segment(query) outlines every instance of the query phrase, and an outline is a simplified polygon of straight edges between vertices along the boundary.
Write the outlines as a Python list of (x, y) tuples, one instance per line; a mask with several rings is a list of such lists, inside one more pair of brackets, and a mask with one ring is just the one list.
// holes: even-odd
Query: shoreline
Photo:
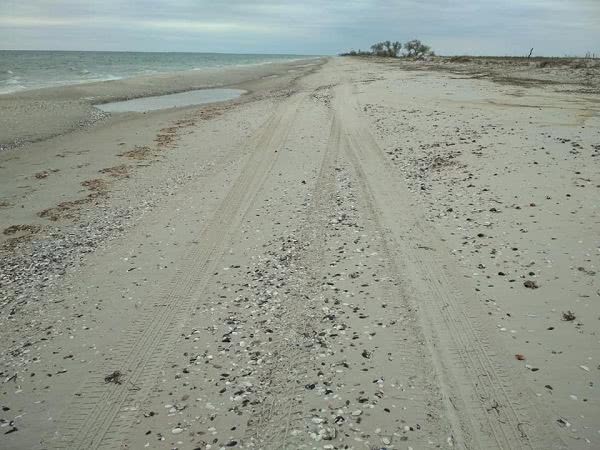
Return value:
[[(266, 64), (296, 62), (294, 61), (318, 58), (325, 55), (254, 54), (187, 52), (136, 52), (88, 51), (0, 50), (0, 56), (4, 64), (0, 77), (0, 95), (23, 92), (33, 90), (124, 79), (189, 71), (224, 68), (249, 67)], [(36, 67), (44, 67), (43, 74)]]
[[(15, 92), (0, 95), (0, 152), (20, 147), (25, 144), (37, 142), (90, 126), (105, 119), (108, 115), (95, 108), (95, 105), (147, 97), (181, 93), (188, 91), (223, 87), (240, 88), (265, 77), (280, 76), (303, 67), (308, 63), (317, 66), (323, 64), (328, 58), (318, 57), (283, 62), (193, 70), (138, 76), (120, 79), (41, 88)], [(35, 130), (31, 128), (31, 123), (35, 123)], [(252, 89), (245, 89), (250, 93)]]
[(281, 61), (268, 61), (255, 63), (241, 64), (236, 64), (194, 68), (182, 70), (156, 71), (149, 71), (120, 76), (114, 76), (103, 78), (85, 80), (85, 79), (60, 82), (53, 84), (42, 85), (16, 89), (16, 90), (0, 92), (0, 97), (23, 94), (27, 94), (32, 91), (41, 91), (45, 90), (67, 88), (111, 82), (143, 78), (150, 78), (164, 76), (173, 76), (183, 73), (195, 73), (210, 70), (244, 69), (275, 64), (292, 64), (301, 61), (309, 61), (328, 58), (326, 56), (316, 56), (312, 57), (306, 57), (294, 59), (288, 59)]
[(461, 75), (419, 63), (391, 64), (332, 57), (326, 63), (239, 84), (253, 92), (234, 101), (151, 112), (117, 114), (103, 123), (0, 154), (0, 288), (0, 327), (3, 331), (0, 371), (4, 382), (2, 421), (13, 430), (4, 437), (9, 448), (85, 447), (95, 441), (100, 447), (203, 448), (208, 435), (215, 447), (254, 448), (300, 448), (321, 439), (338, 448), (391, 446), (479, 448), (570, 448), (582, 450), (599, 445), (600, 403), (596, 399), (600, 305), (598, 217), (600, 138), (599, 96), (568, 93), (561, 84), (522, 82), (553, 73), (503, 66), (481, 79), (478, 64), (466, 65)]

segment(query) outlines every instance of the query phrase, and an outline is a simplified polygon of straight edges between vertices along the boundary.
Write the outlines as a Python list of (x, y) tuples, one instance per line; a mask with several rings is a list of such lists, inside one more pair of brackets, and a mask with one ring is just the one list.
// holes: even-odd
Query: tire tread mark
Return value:
[[(91, 376), (80, 391), (98, 397), (94, 403), (84, 405), (90, 398), (86, 396), (76, 400), (63, 420), (65, 429), (69, 429), (71, 424), (83, 421), (74, 431), (50, 440), (50, 444), (58, 448), (69, 448), (94, 449), (100, 447), (105, 439), (111, 438), (108, 434), (127, 399), (143, 397), (150, 389), (149, 383), (154, 379), (159, 361), (153, 361), (156, 354), (165, 355), (171, 341), (167, 335), (171, 324), (175, 321), (178, 309), (182, 313), (192, 301), (191, 292), (201, 288), (202, 280), (206, 281), (211, 271), (206, 269), (217, 263), (216, 255), (225, 244), (226, 237), (240, 224), (249, 204), (264, 182), (276, 159), (273, 153), (285, 142), (302, 96), (296, 95), (283, 103), (272, 115), (262, 127), (252, 144), (253, 150), (234, 184), (202, 232), (202, 242), (187, 253), (167, 288), (160, 292), (154, 303), (154, 307), (135, 321), (116, 351), (124, 355), (111, 365), (119, 364), (127, 378), (122, 385), (104, 383), (101, 377)], [(129, 382), (141, 388), (133, 393), (129, 388)]]
[[(506, 386), (514, 383), (514, 379), (500, 367), (493, 363), (487, 351), (488, 344), (482, 341), (482, 334), (472, 318), (465, 311), (459, 300), (461, 294), (448, 277), (445, 270), (433, 256), (415, 251), (406, 241), (406, 237), (396, 235), (396, 241), (403, 254), (404, 259), (413, 263), (414, 276), (423, 276), (426, 280), (429, 301), (422, 305), (429, 321), (441, 324), (442, 330), (432, 330), (431, 326), (425, 327), (429, 332), (442, 331), (452, 342), (459, 363), (448, 361), (449, 355), (443, 355), (439, 349), (434, 351), (441, 360), (438, 366), (443, 371), (452, 373), (440, 374), (442, 379), (448, 378), (460, 387), (463, 407), (459, 414), (470, 422), (470, 426), (462, 426), (465, 433), (461, 445), (471, 447), (470, 439), (475, 439), (474, 448), (490, 448), (490, 444), (498, 448), (533, 448), (543, 442), (540, 448), (567, 448), (547, 425), (543, 431), (537, 429), (531, 438), (522, 434), (519, 426), (527, 421), (514, 405), (520, 404)], [(351, 93), (348, 85), (341, 87), (343, 103), (338, 109), (348, 127), (346, 137), (348, 154), (361, 175), (364, 188), (381, 211), (380, 216), (384, 216), (386, 205), (381, 204), (385, 197), (401, 199), (407, 189), (399, 189), (375, 140), (358, 117), (358, 105), (351, 101)], [(482, 399), (500, 400), (502, 408), (497, 417), (493, 417), (483, 406)], [(420, 237), (433, 233), (424, 227), (417, 217), (413, 225)], [(457, 374), (452, 368), (460, 367), (471, 376), (457, 383)], [(369, 182), (370, 174), (379, 177), (377, 187)], [(382, 221), (402, 226), (388, 217), (379, 217)], [(371, 167), (368, 174), (363, 167)], [(450, 405), (449, 412), (455, 407)]]
[[(291, 304), (280, 321), (287, 323), (288, 334), (280, 340), (273, 353), (286, 354), (285, 359), (279, 360), (270, 371), (269, 376), (273, 388), (262, 401), (263, 406), (248, 430), (248, 434), (260, 449), (288, 449), (295, 448), (290, 440), (290, 432), (295, 420), (303, 418), (302, 411), (296, 410), (301, 407), (297, 400), (300, 387), (298, 383), (290, 385), (289, 379), (301, 379), (297, 376), (291, 377), (291, 373), (299, 374), (303, 372), (308, 351), (289, 345), (299, 337), (306, 334), (310, 326), (308, 314), (312, 300), (306, 300)], [(300, 233), (304, 235), (300, 240), (310, 242), (321, 242), (319, 235), (325, 232), (328, 209), (335, 186), (334, 166), (339, 154), (341, 137), (341, 125), (336, 117), (332, 119), (329, 138), (311, 200), (311, 205), (305, 221), (301, 226)], [(313, 251), (306, 254), (301, 265), (310, 268), (317, 267), (322, 261), (321, 254), (324, 249), (320, 247), (316, 253)], [(307, 287), (318, 295), (318, 287)], [(304, 281), (317, 278), (308, 274)]]

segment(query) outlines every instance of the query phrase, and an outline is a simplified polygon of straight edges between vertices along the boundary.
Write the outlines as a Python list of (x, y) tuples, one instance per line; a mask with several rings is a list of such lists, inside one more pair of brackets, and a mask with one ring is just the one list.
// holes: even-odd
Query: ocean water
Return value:
[(271, 55), (200, 53), (160, 53), (138, 52), (91, 52), (69, 51), (12, 51), (0, 50), (0, 94), (35, 88), (76, 84), (89, 82), (120, 79), (136, 76), (190, 70), (200, 70), (208, 68), (264, 64), (302, 59), (309, 55)]

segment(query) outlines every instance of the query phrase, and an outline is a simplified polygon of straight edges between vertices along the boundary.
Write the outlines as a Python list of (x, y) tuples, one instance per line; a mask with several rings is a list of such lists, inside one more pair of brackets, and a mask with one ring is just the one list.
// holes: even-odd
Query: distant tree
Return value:
[(398, 41), (394, 42), (388, 40), (386, 41), (380, 42), (373, 45), (371, 47), (372, 54), (376, 56), (387, 57), (397, 57), (399, 52), (403, 45)]
[(344, 52), (339, 54), (339, 56), (372, 56), (372, 53), (367, 51), (363, 51), (359, 49), (358, 51), (354, 50), (350, 50), (349, 52)]
[(409, 57), (422, 57), (428, 55), (434, 55), (433, 51), (432, 51), (430, 46), (424, 44), (419, 40), (415, 39), (407, 42), (404, 45), (405, 52), (404, 56)]
[(397, 57), (402, 47), (402, 44), (398, 41), (396, 41), (392, 43), (390, 41), (386, 41), (386, 47), (388, 51), (388, 56), (393, 57)]
[(384, 44), (383, 42), (379, 42), (379, 43), (374, 44), (371, 46), (371, 50), (373, 54), (373, 55), (380, 56), (386, 56), (386, 53), (384, 48)]
[(371, 52), (364, 52), (360, 50), (356, 51), (353, 50), (349, 52), (340, 54), (343, 56), (366, 56), (391, 57), (395, 58), (399, 56), (403, 47), (405, 51), (403, 56), (408, 57), (414, 57), (418, 58), (428, 55), (435, 55), (429, 46), (424, 44), (419, 40), (414, 39), (408, 42), (403, 45), (398, 41), (393, 42), (388, 40), (376, 43), (370, 47)]

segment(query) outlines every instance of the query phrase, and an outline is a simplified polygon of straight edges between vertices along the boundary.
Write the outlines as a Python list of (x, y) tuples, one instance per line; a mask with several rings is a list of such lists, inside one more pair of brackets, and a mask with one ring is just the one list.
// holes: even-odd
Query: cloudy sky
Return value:
[(523, 55), (533, 46), (537, 55), (583, 55), (587, 50), (600, 54), (600, 0), (278, 0), (0, 0), (0, 49), (106, 50), (326, 54), (332, 54), (352, 48), (368, 48), (372, 42), (388, 39), (405, 41), (417, 37), (430, 44), (439, 54), (474, 54)]

